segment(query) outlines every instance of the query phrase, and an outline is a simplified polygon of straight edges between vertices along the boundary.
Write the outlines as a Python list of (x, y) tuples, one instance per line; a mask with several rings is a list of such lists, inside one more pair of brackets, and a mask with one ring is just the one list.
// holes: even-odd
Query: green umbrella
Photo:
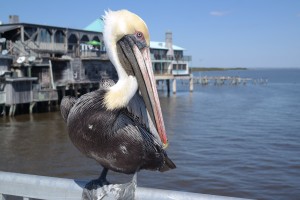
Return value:
[(87, 42), (87, 44), (95, 46), (100, 46), (101, 44), (101, 42), (94, 40)]

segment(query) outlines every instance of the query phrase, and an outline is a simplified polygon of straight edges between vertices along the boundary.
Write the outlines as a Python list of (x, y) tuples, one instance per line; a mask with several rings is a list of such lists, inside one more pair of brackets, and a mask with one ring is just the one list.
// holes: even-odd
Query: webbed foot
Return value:
[(97, 179), (92, 180), (85, 185), (85, 188), (89, 190), (91, 190), (96, 189), (105, 185), (109, 185), (110, 183), (107, 181), (106, 177), (108, 170), (107, 168), (104, 168), (99, 178)]
[(100, 187), (104, 187), (102, 186), (111, 184), (105, 179), (106, 180), (97, 179), (93, 179), (95, 180), (92, 180), (85, 185), (85, 189), (91, 190), (96, 189)]

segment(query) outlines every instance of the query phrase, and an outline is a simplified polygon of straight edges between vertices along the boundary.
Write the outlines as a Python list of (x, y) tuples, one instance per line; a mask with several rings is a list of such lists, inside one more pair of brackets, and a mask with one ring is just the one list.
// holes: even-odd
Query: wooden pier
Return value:
[(165, 84), (167, 88), (167, 92), (169, 96), (171, 89), (171, 83), (172, 85), (172, 91), (174, 95), (177, 91), (177, 81), (180, 80), (188, 80), (189, 82), (189, 91), (192, 92), (193, 92), (194, 87), (193, 85), (194, 81), (192, 73), (187, 75), (155, 75), (155, 80), (156, 78), (157, 84), (158, 86), (163, 85), (161, 86), (163, 89)]

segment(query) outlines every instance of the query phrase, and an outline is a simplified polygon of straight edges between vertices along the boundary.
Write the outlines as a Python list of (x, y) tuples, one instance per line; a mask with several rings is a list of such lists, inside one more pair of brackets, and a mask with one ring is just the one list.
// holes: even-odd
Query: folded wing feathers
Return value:
[(144, 102), (142, 98), (139, 94), (140, 93), (136, 93), (132, 99), (130, 101), (127, 107), (128, 112), (129, 112), (134, 119), (137, 120), (139, 124), (143, 125), (156, 139), (159, 144), (162, 145), (162, 143), (159, 136), (155, 126), (154, 125), (147, 110)]
[(76, 102), (76, 98), (74, 97), (69, 96), (65, 96), (65, 98), (64, 96), (61, 102), (60, 108), (61, 112), (61, 114), (65, 122), (67, 122), (68, 116), (71, 109), (75, 103)]

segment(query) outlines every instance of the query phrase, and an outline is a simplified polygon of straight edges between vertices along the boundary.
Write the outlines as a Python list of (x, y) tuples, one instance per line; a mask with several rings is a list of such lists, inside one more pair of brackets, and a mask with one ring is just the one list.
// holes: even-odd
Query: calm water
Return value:
[[(165, 93), (161, 92), (161, 102), (168, 135), (170, 143), (168, 150), (169, 155), (177, 165), (177, 169), (164, 173), (141, 171), (138, 176), (138, 185), (140, 186), (240, 197), (262, 199), (300, 199), (300, 69), (278, 70), (254, 70), (201, 73), (201, 75), (237, 75), (242, 77), (261, 78), (266, 78), (270, 81), (267, 85), (225, 86), (205, 86), (195, 85), (195, 91), (191, 93), (187, 92), (188, 86), (178, 81), (178, 94), (167, 97)], [(69, 141), (64, 124), (58, 112), (17, 116), (13, 118), (0, 118), (0, 170), (5, 171), (81, 179), (87, 179), (96, 178), (102, 170), (97, 163), (81, 155)], [(115, 182), (121, 182), (129, 178), (111, 172), (107, 178)]]

